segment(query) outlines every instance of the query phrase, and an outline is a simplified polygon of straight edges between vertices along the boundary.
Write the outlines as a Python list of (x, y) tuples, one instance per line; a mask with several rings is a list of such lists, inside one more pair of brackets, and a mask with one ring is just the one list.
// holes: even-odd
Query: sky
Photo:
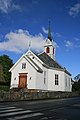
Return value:
[(72, 75), (72, 77), (73, 77), (80, 73), (80, 0), (0, 0), (0, 56), (4, 54), (8, 55), (13, 61), (15, 63), (29, 48), (29, 43), (31, 43), (31, 50), (37, 53), (43, 52), (44, 50), (44, 43), (47, 38), (48, 23), (48, 19), (50, 19), (51, 35), (56, 47), (56, 61), (61, 65), (67, 69)]

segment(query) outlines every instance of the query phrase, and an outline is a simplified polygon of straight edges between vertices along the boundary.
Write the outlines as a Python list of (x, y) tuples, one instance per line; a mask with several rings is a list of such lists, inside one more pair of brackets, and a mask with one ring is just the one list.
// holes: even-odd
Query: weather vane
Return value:
[(31, 40), (29, 40), (29, 51), (31, 48)]

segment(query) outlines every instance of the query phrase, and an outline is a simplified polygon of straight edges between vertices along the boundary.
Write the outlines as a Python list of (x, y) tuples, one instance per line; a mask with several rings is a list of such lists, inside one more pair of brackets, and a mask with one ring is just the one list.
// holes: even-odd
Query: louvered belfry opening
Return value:
[(50, 53), (50, 48), (48, 46), (46, 49), (46, 53)]

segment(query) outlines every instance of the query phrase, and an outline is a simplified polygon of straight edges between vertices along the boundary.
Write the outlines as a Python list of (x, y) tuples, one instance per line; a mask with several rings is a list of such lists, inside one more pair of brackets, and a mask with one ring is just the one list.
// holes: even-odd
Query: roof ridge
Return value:
[(38, 55), (38, 56), (46, 52), (42, 52), (36, 55)]

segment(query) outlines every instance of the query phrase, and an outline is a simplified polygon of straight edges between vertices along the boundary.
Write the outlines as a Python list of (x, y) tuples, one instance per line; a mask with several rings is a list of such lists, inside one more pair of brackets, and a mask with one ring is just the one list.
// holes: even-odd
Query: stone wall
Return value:
[(79, 92), (27, 92), (23, 90), (15, 91), (11, 90), (8, 92), (0, 91), (0, 101), (15, 101), (28, 100), (32, 100), (47, 99), (51, 99), (62, 98), (66, 98), (75, 96), (79, 96), (80, 94)]

